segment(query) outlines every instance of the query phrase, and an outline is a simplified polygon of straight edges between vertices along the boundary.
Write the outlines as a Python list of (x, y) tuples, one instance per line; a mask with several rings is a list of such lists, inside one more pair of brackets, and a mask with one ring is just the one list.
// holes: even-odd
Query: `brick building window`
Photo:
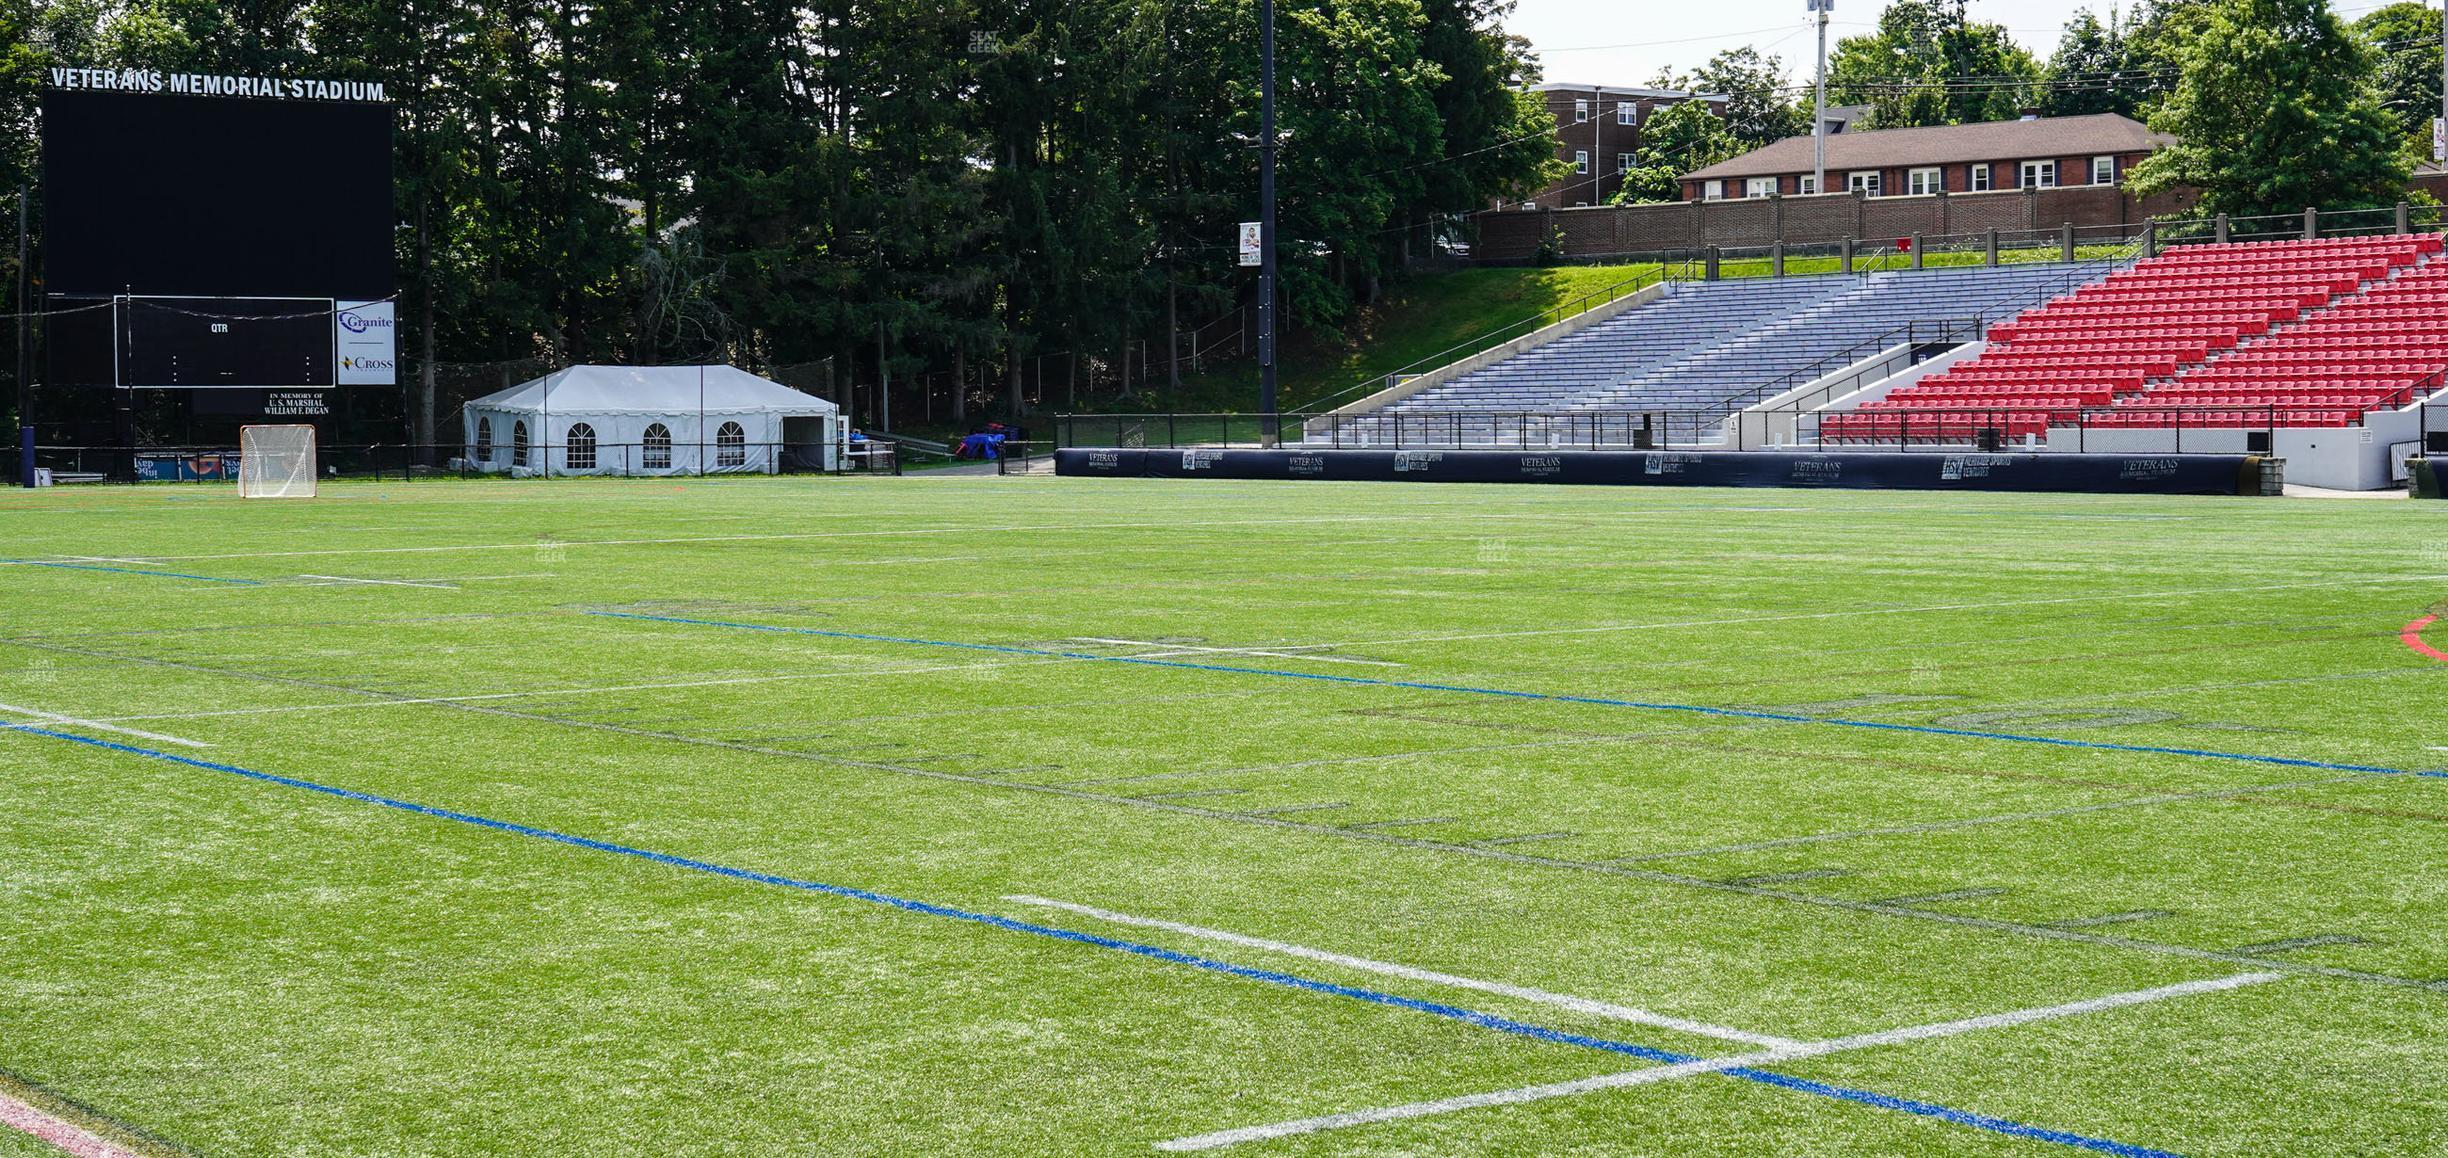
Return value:
[(2053, 160), (2022, 162), (2020, 168), (2020, 187), (2028, 189), (2053, 188), (2058, 186), (2057, 162)]
[(1923, 168), (1911, 170), (1908, 175), (1908, 194), (1916, 196), (1935, 194), (1943, 190), (1942, 170), (1937, 168)]
[(1993, 186), (1993, 166), (1986, 163), (1969, 166), (1969, 190), (1976, 192), (1992, 191)]

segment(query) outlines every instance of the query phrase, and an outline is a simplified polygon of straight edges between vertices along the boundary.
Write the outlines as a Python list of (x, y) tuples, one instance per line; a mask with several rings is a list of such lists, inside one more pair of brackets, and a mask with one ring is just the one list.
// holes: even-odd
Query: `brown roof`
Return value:
[[(2035, 159), (2149, 152), (2175, 141), (2119, 114), (2108, 114), (1930, 127), (1853, 131), (1831, 134), (1826, 139), (1828, 171), (1835, 172), (2028, 158)], [(1755, 178), (1813, 171), (1813, 138), (1798, 135), (1686, 175), (1686, 179)]]

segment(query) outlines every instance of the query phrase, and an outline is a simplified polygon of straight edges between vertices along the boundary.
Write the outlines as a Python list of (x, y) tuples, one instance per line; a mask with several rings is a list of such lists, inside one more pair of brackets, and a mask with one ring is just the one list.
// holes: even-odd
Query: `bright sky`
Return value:
[[(1797, 82), (1807, 76), (1816, 48), (1815, 30), (1801, 0), (1522, 0), (1507, 26), (1531, 41), (1543, 58), (1547, 80), (1612, 85), (1644, 85), (1664, 67), (1686, 72), (1720, 50), (1747, 44), (1784, 59)], [(1973, 19), (2005, 25), (2026, 47), (2044, 59), (2053, 51), (2064, 23), (2078, 9), (2091, 7), (2105, 19), (2112, 0), (1970, 0)], [(1830, 42), (1873, 29), (1886, 0), (1836, 0)], [(2350, 19), (2384, 5), (2387, 0), (2333, 0), (2337, 12)]]

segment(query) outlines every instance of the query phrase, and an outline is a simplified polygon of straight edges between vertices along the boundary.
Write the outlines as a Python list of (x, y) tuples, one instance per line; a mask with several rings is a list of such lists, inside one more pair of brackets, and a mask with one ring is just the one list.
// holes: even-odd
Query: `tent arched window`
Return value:
[(738, 422), (725, 422), (718, 429), (716, 436), (718, 466), (728, 468), (741, 467), (746, 464), (745, 431)]
[(642, 468), (653, 470), (669, 469), (672, 464), (672, 434), (667, 426), (659, 422), (648, 425), (641, 436)]
[(591, 470), (597, 466), (597, 437), (591, 425), (582, 422), (574, 424), (568, 429), (565, 450), (566, 466), (574, 470)]
[(488, 417), (480, 417), (476, 429), (473, 457), (480, 464), (489, 464), (492, 458), (494, 446), (492, 428)]
[(526, 423), (522, 420), (514, 423), (512, 434), (512, 465), (516, 467), (524, 467), (528, 465), (529, 457), (529, 435)]

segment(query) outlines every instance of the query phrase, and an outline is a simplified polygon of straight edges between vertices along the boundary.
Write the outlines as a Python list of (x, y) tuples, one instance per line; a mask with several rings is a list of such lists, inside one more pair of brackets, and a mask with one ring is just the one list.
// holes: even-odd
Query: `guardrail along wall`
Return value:
[(1553, 238), (1557, 256), (1568, 259), (1618, 255), (1678, 253), (1716, 247), (1835, 245), (1848, 239), (1871, 240), (1977, 234), (1993, 228), (2006, 233), (2041, 233), (2073, 225), (2077, 230), (2136, 229), (2149, 218), (2185, 211), (2194, 200), (2188, 192), (2137, 200), (2115, 186), (2083, 187), (1875, 198), (1848, 193), (1640, 205), (1496, 212), (1481, 215), (1472, 259), (1482, 263), (1517, 263), (1537, 259), (1543, 241)]

